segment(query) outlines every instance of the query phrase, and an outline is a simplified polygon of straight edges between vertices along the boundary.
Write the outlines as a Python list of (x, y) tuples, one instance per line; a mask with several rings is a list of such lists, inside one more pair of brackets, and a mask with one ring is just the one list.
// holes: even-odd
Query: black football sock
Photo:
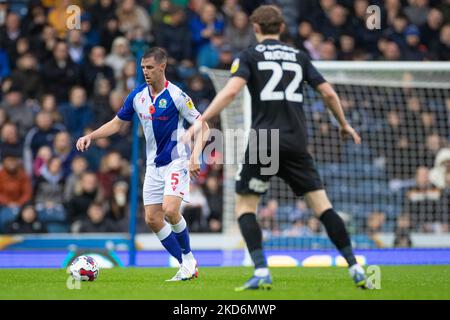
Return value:
[(336, 247), (348, 263), (349, 267), (357, 263), (356, 259), (354, 255), (351, 243), (350, 238), (347, 231), (343, 221), (334, 209), (330, 208), (323, 213), (320, 217), (320, 220), (323, 224), (331, 241)]
[(267, 268), (267, 263), (262, 247), (262, 232), (260, 227), (256, 219), (255, 213), (248, 212), (241, 215), (238, 219), (240, 229), (246, 243), (252, 259), (256, 268)]

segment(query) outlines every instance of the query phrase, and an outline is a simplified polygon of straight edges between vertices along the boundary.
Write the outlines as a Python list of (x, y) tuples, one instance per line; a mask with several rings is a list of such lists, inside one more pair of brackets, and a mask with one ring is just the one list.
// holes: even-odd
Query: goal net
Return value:
[[(315, 66), (335, 88), (341, 100), (345, 114), (352, 126), (360, 133), (363, 143), (359, 145), (339, 139), (337, 123), (316, 92), (309, 87), (304, 90), (304, 109), (307, 120), (309, 149), (314, 158), (329, 197), (351, 232), (356, 247), (415, 246), (410, 235), (416, 233), (449, 235), (450, 189), (450, 64), (436, 62), (314, 62)], [(270, 181), (270, 189), (262, 199), (258, 212), (258, 219), (263, 229), (266, 248), (325, 248), (332, 247), (320, 222), (314, 217), (302, 198), (297, 198), (283, 180), (273, 177)], [(248, 129), (250, 125), (250, 96), (246, 88), (232, 104), (221, 113), (222, 129)], [(234, 216), (235, 190), (234, 178), (238, 165), (227, 163), (224, 167), (224, 232), (232, 234), (238, 231), (236, 220)], [(204, 69), (213, 82), (217, 91), (223, 88), (229, 77), (229, 71)], [(242, 157), (247, 140), (230, 141), (225, 134), (225, 153), (237, 153)], [(390, 233), (389, 243), (382, 237)]]

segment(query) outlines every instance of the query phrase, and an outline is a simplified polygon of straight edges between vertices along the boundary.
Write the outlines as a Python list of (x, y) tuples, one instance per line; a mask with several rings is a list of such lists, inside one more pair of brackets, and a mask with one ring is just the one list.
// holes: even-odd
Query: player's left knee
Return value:
[(176, 206), (166, 205), (165, 207), (163, 204), (163, 210), (164, 214), (169, 220), (170, 222), (172, 219), (176, 219), (179, 215), (180, 216), (179, 208)]

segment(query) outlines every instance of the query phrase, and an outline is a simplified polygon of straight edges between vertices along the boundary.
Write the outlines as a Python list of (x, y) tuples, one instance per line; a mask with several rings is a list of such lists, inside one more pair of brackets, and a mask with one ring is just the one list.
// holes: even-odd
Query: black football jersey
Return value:
[(242, 51), (232, 64), (231, 75), (241, 77), (247, 80), (247, 84), (252, 100), (252, 129), (279, 129), (280, 139), (280, 151), (296, 151), (302, 153), (307, 151), (306, 125), (305, 115), (303, 109), (303, 84), (306, 82), (314, 88), (326, 81), (312, 64), (307, 55), (303, 52), (279, 41), (269, 39)]

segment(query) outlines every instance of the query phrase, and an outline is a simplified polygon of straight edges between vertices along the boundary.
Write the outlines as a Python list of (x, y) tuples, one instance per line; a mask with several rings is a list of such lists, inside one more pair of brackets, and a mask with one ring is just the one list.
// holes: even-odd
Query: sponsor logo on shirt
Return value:
[(194, 109), (194, 105), (192, 100), (190, 98), (186, 103), (187, 107), (191, 110), (192, 110)]

